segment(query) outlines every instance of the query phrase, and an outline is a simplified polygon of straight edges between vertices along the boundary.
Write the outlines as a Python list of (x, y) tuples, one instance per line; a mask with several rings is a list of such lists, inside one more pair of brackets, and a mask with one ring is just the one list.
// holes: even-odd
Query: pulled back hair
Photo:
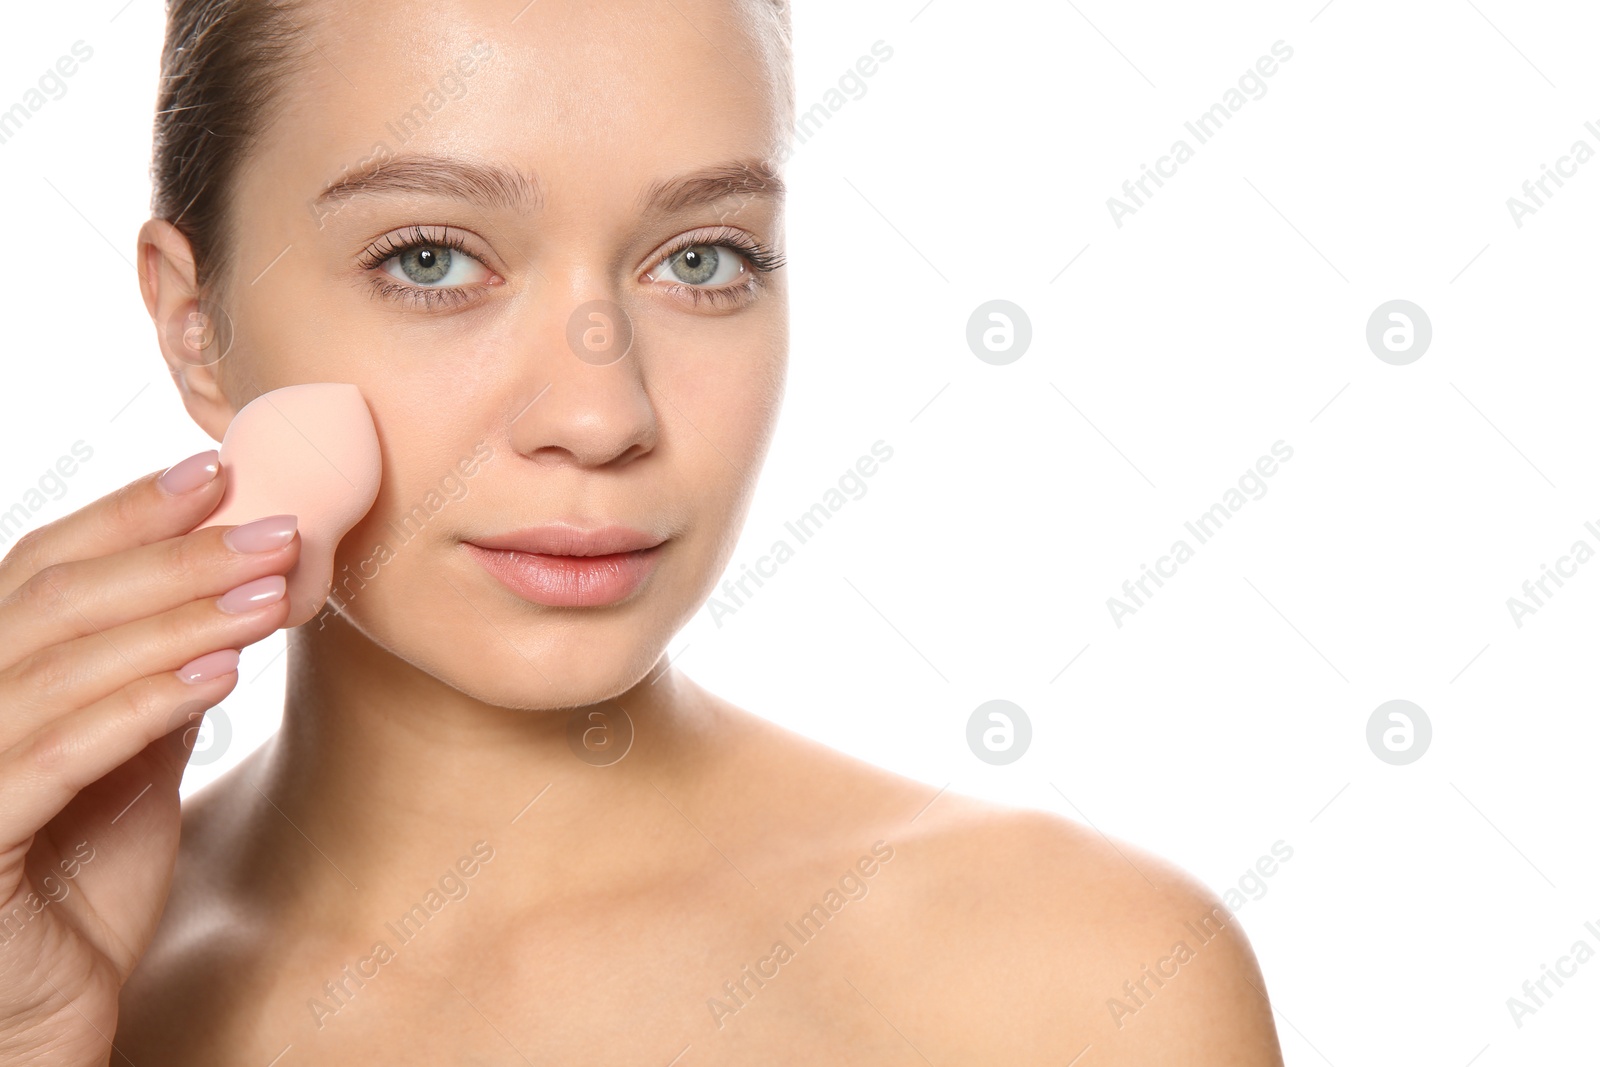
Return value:
[(237, 175), (247, 156), (272, 119), (279, 85), (305, 57), (304, 33), (287, 0), (170, 0), (161, 61), (151, 167), (153, 216), (170, 222), (189, 239), (194, 255), (198, 286), (205, 293), (226, 285), (228, 222)]
[[(265, 130), (271, 125), (283, 82), (309, 60), (315, 47), (308, 41), (303, 0), (169, 0), (154, 127), (152, 166), (152, 216), (171, 222), (192, 244), (198, 289), (207, 297), (227, 287), (231, 262), (229, 224), (237, 175)], [(792, 35), (789, 0), (747, 0), (780, 43), (779, 84), (787, 128), (793, 114)]]

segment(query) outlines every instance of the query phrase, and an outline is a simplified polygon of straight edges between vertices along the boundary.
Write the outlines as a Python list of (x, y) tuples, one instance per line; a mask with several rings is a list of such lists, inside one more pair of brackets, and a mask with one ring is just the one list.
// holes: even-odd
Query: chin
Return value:
[[(599, 703), (621, 695), (651, 676), (672, 638), (696, 607), (660, 585), (629, 602), (602, 609), (547, 609), (530, 606), (450, 574), (448, 586), (441, 578), (427, 582), (427, 593), (403, 594), (408, 584), (398, 574), (389, 590), (371, 590), (364, 603), (353, 603), (345, 619), (370, 642), (461, 693), (489, 705), (521, 710), (568, 708)], [(667, 603), (686, 610), (668, 610)]]
[(470, 657), (463, 662), (439, 664), (442, 669), (453, 673), (438, 673), (440, 678), (471, 697), (494, 706), (528, 711), (571, 708), (599, 704), (619, 698), (648, 678), (664, 652), (664, 644), (641, 644), (636, 633), (630, 642), (585, 641), (580, 632), (572, 632), (568, 636), (551, 639), (536, 653), (524, 649), (526, 660), (502, 644), (500, 650), (490, 655)]
[(368, 582), (339, 590), (340, 615), (368, 642), (469, 697), (489, 705), (520, 710), (572, 708), (610, 701), (650, 678), (670, 642), (703, 603), (720, 561), (704, 559), (687, 542), (677, 544), (627, 598), (597, 607), (554, 607), (530, 602), (506, 587), (455, 542), (442, 551), (396, 552)]

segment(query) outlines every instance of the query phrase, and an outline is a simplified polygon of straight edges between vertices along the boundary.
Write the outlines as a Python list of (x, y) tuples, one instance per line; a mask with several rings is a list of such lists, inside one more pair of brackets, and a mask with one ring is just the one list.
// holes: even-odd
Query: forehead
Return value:
[(378, 153), (455, 156), (514, 166), (536, 176), (548, 199), (616, 194), (633, 202), (642, 186), (725, 159), (778, 158), (785, 129), (780, 87), (786, 57), (757, 0), (522, 0), (487, 2), (468, 0), (312, 0), (305, 4), (301, 64), (281, 83), (273, 119), (256, 148), (261, 167), (246, 169), (245, 183), (310, 198)]

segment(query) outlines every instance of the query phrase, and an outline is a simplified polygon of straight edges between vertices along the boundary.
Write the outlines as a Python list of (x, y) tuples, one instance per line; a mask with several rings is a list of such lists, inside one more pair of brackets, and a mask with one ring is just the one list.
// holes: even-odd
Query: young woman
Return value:
[[(291, 629), (284, 722), (273, 740), (179, 808), (191, 718), (233, 691), (238, 650), (285, 624), (284, 578), (301, 552), (293, 515), (192, 532), (225, 489), (214, 450), (185, 460), (25, 536), (0, 563), (0, 1062), (56, 1065), (567, 1064), (1280, 1064), (1267, 992), (1243, 933), (1214, 895), (1170, 864), (1049, 813), (986, 804), (888, 773), (789, 733), (699, 687), (664, 660), (667, 643), (710, 594), (729, 559), (780, 409), (788, 349), (781, 168), (793, 111), (788, 15), (780, 0), (288, 0), (172, 0), (156, 123), (154, 216), (138, 238), (139, 283), (186, 411), (215, 440), (253, 396), (299, 382), (354, 382), (372, 408), (384, 459), (377, 503), (339, 547), (334, 596), (314, 622)], [(464, 486), (398, 541), (393, 533), (452, 477)]]

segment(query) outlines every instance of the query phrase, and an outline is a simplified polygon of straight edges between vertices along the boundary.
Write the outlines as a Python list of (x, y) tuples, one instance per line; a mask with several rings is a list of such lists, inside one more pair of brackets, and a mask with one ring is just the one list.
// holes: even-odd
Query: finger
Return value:
[(12, 745), (55, 720), (112, 695), (137, 680), (171, 672), (219, 649), (240, 649), (272, 633), (285, 622), (290, 608), (283, 575), (266, 575), (219, 596), (185, 604), (171, 610), (40, 650), (30, 657), (0, 671), (0, 705), (6, 712), (0, 719), (0, 747)]
[[(267, 517), (238, 527), (209, 527), (178, 537), (93, 558), (56, 563), (37, 571), (11, 594), (0, 598), (0, 631), (10, 638), (0, 650), (0, 669), (9, 668), (50, 647), (109, 630), (202, 598), (220, 596), (236, 586), (274, 573), (285, 574), (298, 562), (300, 547), (293, 515)], [(236, 551), (232, 545), (245, 549), (258, 548), (262, 551)]]
[(9, 594), (39, 570), (58, 563), (101, 556), (135, 546), (157, 542), (189, 531), (215, 509), (221, 498), (225, 481), (216, 450), (209, 450), (186, 459), (163, 472), (152, 472), (61, 518), (22, 535), (0, 562), (0, 595)]
[(235, 666), (210, 678), (188, 685), (174, 672), (166, 671), (138, 680), (65, 717), (53, 719), (0, 753), (0, 849), (17, 847), (62, 811), (80, 792), (186, 722), (190, 713), (218, 704), (237, 683), (236, 657), (223, 656), (213, 667)]

